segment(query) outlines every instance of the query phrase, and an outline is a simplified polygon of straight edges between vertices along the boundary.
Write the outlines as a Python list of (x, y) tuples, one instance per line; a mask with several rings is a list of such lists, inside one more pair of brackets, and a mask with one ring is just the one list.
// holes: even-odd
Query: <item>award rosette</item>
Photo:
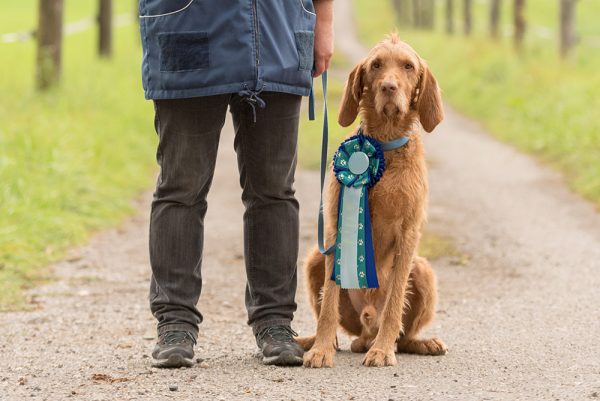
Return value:
[(349, 289), (368, 288), (378, 288), (379, 286), (376, 273), (368, 199), (368, 189), (374, 186), (380, 179), (385, 168), (385, 161), (383, 151), (378, 141), (360, 133), (343, 142), (335, 153), (333, 161), (334, 174), (341, 185), (338, 206), (338, 218), (334, 265), (331, 279), (343, 288)]

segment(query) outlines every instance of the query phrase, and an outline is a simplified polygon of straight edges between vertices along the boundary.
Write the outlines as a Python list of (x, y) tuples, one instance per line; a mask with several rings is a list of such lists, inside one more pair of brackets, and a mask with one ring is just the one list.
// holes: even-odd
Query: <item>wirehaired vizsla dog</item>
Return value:
[[(424, 60), (407, 44), (392, 34), (372, 49), (366, 58), (351, 71), (347, 81), (338, 120), (344, 128), (352, 124), (360, 113), (363, 133), (384, 143), (407, 135), (410, 139), (406, 146), (385, 152), (386, 169), (379, 183), (369, 191), (368, 198), (371, 215), (373, 244), (379, 288), (363, 289), (341, 289), (331, 278), (335, 255), (322, 255), (316, 247), (307, 257), (304, 267), (310, 301), (318, 322), (315, 336), (296, 338), (305, 349), (304, 367), (332, 367), (337, 346), (336, 333), (339, 324), (349, 335), (356, 336), (351, 345), (352, 352), (366, 353), (362, 362), (365, 366), (388, 366), (397, 364), (395, 352), (435, 355), (445, 354), (447, 348), (439, 338), (420, 339), (417, 334), (434, 318), (437, 293), (435, 275), (427, 260), (416, 255), (426, 212), (428, 185), (423, 146), (420, 136), (421, 128), (430, 133), (442, 120), (444, 115), (440, 91), (437, 82)], [(335, 244), (337, 225), (339, 185), (331, 168), (325, 193), (325, 240), (327, 245)]]

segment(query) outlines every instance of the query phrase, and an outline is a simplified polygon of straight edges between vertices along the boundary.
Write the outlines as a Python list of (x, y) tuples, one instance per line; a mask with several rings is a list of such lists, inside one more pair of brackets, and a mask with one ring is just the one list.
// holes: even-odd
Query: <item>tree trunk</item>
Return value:
[(61, 71), (61, 53), (63, 29), (63, 0), (39, 0), (38, 11), (37, 48), (36, 80), (38, 89), (44, 90), (58, 83), (60, 79)]
[(500, 14), (501, 0), (492, 0), (490, 12), (490, 34), (493, 39), (498, 39), (499, 35), (499, 24)]
[(432, 30), (434, 27), (434, 17), (435, 13), (434, 0), (420, 0), (421, 6), (421, 27)]
[(112, 0), (99, 0), (99, 12), (98, 16), (99, 30), (99, 55), (102, 57), (111, 57), (112, 53)]
[(568, 57), (576, 43), (575, 26), (575, 0), (560, 0), (560, 48), (561, 56), (564, 58)]
[(411, 9), (410, 4), (410, 0), (393, 0), (393, 4), (397, 15), (399, 24), (403, 27), (407, 27), (411, 25), (411, 17), (410, 13)]
[(469, 35), (471, 34), (472, 28), (472, 0), (463, 0), (463, 4), (464, 26), (464, 34), (468, 36)]
[(449, 35), (454, 33), (454, 1), (452, 0), (446, 0), (446, 8), (445, 12), (446, 20), (446, 31)]
[(413, 25), (418, 28), (422, 27), (421, 14), (421, 1), (419, 0), (414, 0), (412, 1), (413, 21)]
[(524, 14), (525, 0), (514, 0), (514, 42), (517, 49), (519, 50), (522, 48), (523, 40), (525, 35), (526, 25)]

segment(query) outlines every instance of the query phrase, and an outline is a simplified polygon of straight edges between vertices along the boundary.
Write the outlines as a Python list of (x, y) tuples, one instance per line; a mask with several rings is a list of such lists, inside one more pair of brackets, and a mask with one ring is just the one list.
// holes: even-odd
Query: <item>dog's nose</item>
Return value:
[(395, 82), (391, 81), (384, 81), (381, 85), (381, 91), (386, 94), (394, 94), (398, 88), (398, 87)]

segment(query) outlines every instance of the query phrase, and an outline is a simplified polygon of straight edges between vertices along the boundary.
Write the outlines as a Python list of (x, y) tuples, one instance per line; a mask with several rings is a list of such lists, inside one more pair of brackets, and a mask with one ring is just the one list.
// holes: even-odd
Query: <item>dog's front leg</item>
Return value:
[(390, 285), (387, 290), (387, 295), (380, 321), (380, 328), (372, 346), (363, 360), (363, 365), (376, 367), (387, 366), (395, 366), (397, 362), (394, 350), (396, 340), (402, 330), (402, 318), (407, 285), (418, 237), (418, 232), (409, 231), (396, 236), (396, 245), (395, 249), (400, 250), (395, 256), (390, 279)]
[(318, 319), (314, 345), (304, 356), (304, 366), (314, 368), (329, 367), (333, 367), (333, 360), (336, 350), (336, 333), (339, 320), (339, 287), (334, 281), (330, 279), (333, 268), (334, 259), (334, 255), (328, 255), (326, 258), (326, 272), (320, 311)]

